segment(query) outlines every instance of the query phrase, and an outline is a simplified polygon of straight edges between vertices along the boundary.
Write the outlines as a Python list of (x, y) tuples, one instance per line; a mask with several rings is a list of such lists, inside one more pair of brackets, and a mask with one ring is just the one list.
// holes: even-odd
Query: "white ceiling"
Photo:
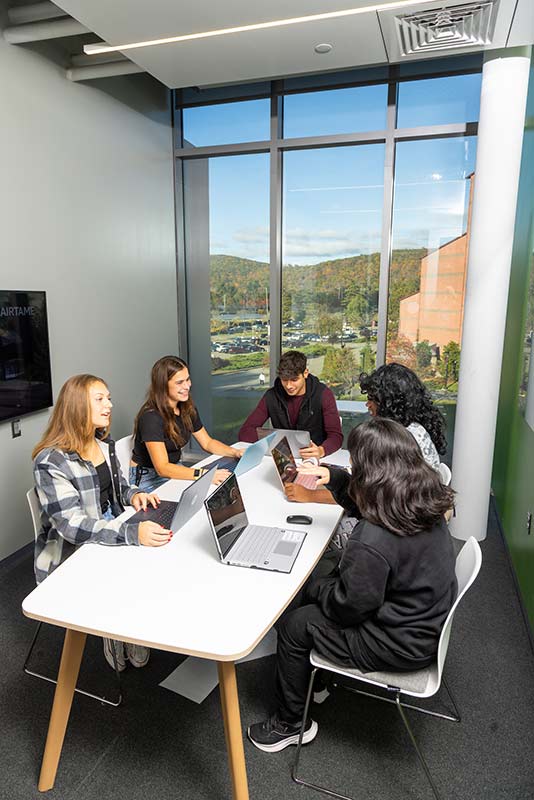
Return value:
[[(170, 88), (240, 82), (400, 61), (393, 23), (394, 15), (412, 10), (412, 6), (389, 11), (367, 12), (357, 16), (240, 33), (217, 37), (129, 50), (124, 54)], [(367, 6), (377, 0), (268, 0), (226, 0), (222, 3), (211, 0), (73, 0), (56, 0), (56, 4), (107, 42), (114, 45), (286, 18)], [(534, 0), (500, 0), (492, 48), (534, 43)], [(413, 10), (430, 9), (459, 4), (463, 0), (428, 0), (413, 4)], [(324, 42), (332, 44), (333, 50), (324, 56), (314, 53), (315, 44)], [(441, 57), (458, 52), (452, 49), (439, 52)], [(379, 0), (384, 4), (395, 0)]]

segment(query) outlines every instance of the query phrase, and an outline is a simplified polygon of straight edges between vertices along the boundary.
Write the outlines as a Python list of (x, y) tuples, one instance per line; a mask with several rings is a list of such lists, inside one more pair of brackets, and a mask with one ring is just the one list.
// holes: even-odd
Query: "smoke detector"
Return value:
[(395, 17), (395, 24), (401, 55), (406, 56), (440, 51), (446, 49), (491, 45), (494, 31), (498, 0), (480, 0), (480, 1), (445, 7), (430, 11), (423, 11)]

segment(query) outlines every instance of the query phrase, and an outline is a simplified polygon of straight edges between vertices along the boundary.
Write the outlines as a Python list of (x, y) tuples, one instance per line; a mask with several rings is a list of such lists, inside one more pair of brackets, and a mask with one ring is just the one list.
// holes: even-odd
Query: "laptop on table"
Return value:
[(151, 521), (159, 524), (166, 529), (170, 529), (175, 533), (187, 523), (202, 506), (210, 485), (212, 476), (208, 472), (185, 489), (177, 502), (162, 500), (157, 508), (148, 506), (146, 511), (140, 511), (129, 517), (128, 522), (138, 522)]
[(226, 564), (289, 573), (291, 570), (306, 536), (306, 532), (281, 528), (253, 525), (249, 523), (235, 474), (231, 474), (204, 502), (220, 561)]
[(278, 446), (278, 443), (285, 437), (289, 444), (293, 457), (300, 458), (300, 451), (302, 448), (309, 447), (311, 440), (309, 431), (302, 430), (270, 429), (272, 428), (258, 427), (256, 432), (260, 440), (266, 437), (270, 437), (271, 446)]
[(268, 455), (274, 438), (274, 431), (269, 431), (270, 435), (247, 447), (240, 459), (229, 457), (223, 457), (206, 465), (205, 468), (209, 470), (218, 469), (226, 469), (239, 477), (243, 475), (250, 470), (260, 464), (264, 456)]
[(275, 465), (277, 473), (281, 481), (283, 488), (290, 483), (294, 483), (308, 489), (315, 490), (317, 487), (317, 476), (300, 474), (297, 470), (297, 465), (286, 437), (284, 437), (272, 448), (271, 452)]

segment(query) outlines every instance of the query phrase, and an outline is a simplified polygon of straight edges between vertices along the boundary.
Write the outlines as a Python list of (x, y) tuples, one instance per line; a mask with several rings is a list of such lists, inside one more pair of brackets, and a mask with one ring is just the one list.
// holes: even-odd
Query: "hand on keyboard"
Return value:
[(225, 469), (218, 469), (214, 471), (212, 479), (212, 483), (217, 485), (221, 483), (229, 477), (231, 473)]
[(330, 472), (328, 468), (324, 466), (314, 466), (306, 464), (302, 464), (302, 465), (298, 467), (298, 473), (305, 475), (313, 475), (318, 477), (317, 485), (323, 485), (329, 483), (330, 479)]
[(155, 494), (151, 494), (143, 492), (139, 492), (133, 495), (131, 501), (131, 505), (135, 508), (136, 512), (141, 510), (145, 511), (148, 505), (150, 505), (157, 509), (160, 502), (159, 497)]
[(163, 528), (159, 524), (149, 521), (139, 523), (138, 530), (138, 540), (140, 545), (149, 546), (161, 546), (167, 544), (172, 538), (172, 532)]

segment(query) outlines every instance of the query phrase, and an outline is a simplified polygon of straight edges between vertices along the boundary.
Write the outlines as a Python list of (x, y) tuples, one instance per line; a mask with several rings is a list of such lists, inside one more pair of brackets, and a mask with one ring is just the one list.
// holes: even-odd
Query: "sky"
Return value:
[[(377, 252), (380, 248), (384, 170), (384, 144), (287, 151), (283, 157), (283, 264), (311, 264), (357, 254)], [(393, 248), (436, 247), (465, 232), (468, 179), (475, 168), (476, 140), (473, 136), (398, 143), (396, 150), (393, 228)], [(268, 153), (211, 158), (209, 164), (210, 251), (263, 261), (269, 261), (269, 157)], [(284, 133), (285, 137), (335, 134), (350, 131), (379, 130), (385, 127), (386, 87), (382, 85), (333, 90), (286, 96), (284, 103)], [(480, 74), (400, 83), (399, 87), (397, 128), (478, 120)], [(266, 140), (269, 135), (269, 99), (184, 110), (184, 136), (194, 145)]]

